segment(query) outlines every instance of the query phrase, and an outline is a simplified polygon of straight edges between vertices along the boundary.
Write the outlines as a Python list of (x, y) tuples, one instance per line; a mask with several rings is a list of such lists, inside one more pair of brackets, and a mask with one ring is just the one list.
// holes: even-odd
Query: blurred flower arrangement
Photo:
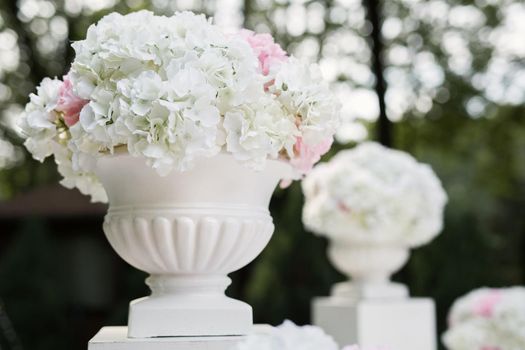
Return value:
[(93, 172), (98, 157), (124, 150), (137, 157), (141, 157), (162, 176), (173, 170), (183, 171), (191, 168), (196, 157), (212, 157), (220, 152), (227, 152), (253, 169), (263, 169), (266, 159), (279, 159), (290, 162), (296, 170), (295, 178), (307, 173), (329, 148), (339, 122), (339, 105), (322, 80), (318, 66), (305, 64), (290, 56), (267, 34), (256, 34), (246, 30), (236, 33), (226, 33), (202, 16), (187, 12), (176, 13), (173, 17), (156, 16), (146, 10), (126, 15), (110, 14), (88, 29), (86, 39), (72, 44), (76, 54), (70, 71), (62, 80), (45, 78), (31, 97), (20, 125), (27, 137), (25, 145), (38, 161), (53, 155), (63, 179), (62, 184), (69, 188), (77, 187), (82, 193), (91, 195), (94, 201), (107, 201), (106, 194)]
[(366, 142), (353, 149), (340, 152), (329, 162), (317, 165), (302, 183), (305, 200), (303, 212), (303, 221), (306, 227), (314, 232), (334, 238), (343, 237), (355, 242), (371, 243), (396, 242), (412, 247), (424, 244), (434, 238), (442, 229), (444, 209), (447, 199), (446, 194), (439, 180), (429, 166), (418, 162), (411, 156), (403, 152), (389, 149), (376, 143)]
[[(337, 343), (319, 327), (310, 325), (302, 326), (298, 326), (286, 319), (281, 325), (276, 327), (266, 326), (263, 330), (259, 330), (246, 337), (246, 340), (241, 343), (237, 348), (239, 350), (295, 350), (299, 349), (304, 350), (339, 350)], [(343, 350), (389, 350), (386, 348), (379, 347), (377, 348), (362, 348), (356, 345), (343, 347)]]
[(449, 315), (449, 328), (443, 336), (443, 342), (449, 350), (518, 350), (525, 349), (525, 287), (512, 287), (499, 289), (483, 288), (471, 292), (457, 300), (453, 305)]

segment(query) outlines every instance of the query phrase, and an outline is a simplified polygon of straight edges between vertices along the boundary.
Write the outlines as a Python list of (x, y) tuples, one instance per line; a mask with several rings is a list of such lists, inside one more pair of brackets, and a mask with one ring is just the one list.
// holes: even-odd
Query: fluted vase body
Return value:
[(409, 257), (409, 248), (398, 242), (357, 241), (346, 237), (335, 239), (331, 239), (328, 251), (329, 258), (335, 267), (350, 278), (349, 281), (336, 284), (333, 288), (332, 296), (355, 300), (370, 299), (381, 299), (404, 298), (408, 297), (408, 290), (406, 286), (390, 280), (392, 274), (398, 271), (407, 261)]
[(247, 335), (252, 323), (252, 310), (248, 304), (225, 296), (224, 291), (231, 281), (226, 275), (243, 267), (259, 255), (271, 238), (274, 228), (268, 207), (271, 196), (279, 180), (290, 175), (290, 165), (279, 161), (268, 161), (263, 171), (256, 171), (242, 165), (229, 155), (223, 154), (198, 160), (193, 168), (183, 172), (173, 171), (166, 176), (160, 176), (140, 158), (135, 158), (127, 154), (120, 154), (100, 158), (97, 165), (97, 174), (104, 186), (108, 195), (110, 206), (104, 221), (104, 232), (115, 251), (129, 264), (151, 275), (146, 281), (152, 292), (150, 296), (131, 302), (128, 325), (128, 337)]

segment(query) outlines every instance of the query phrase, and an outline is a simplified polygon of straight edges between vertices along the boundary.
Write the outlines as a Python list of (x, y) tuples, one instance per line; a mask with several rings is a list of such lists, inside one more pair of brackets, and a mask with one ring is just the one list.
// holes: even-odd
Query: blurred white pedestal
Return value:
[(316, 298), (313, 303), (313, 320), (314, 324), (321, 327), (337, 341), (340, 346), (358, 344), (363, 347), (384, 346), (391, 350), (436, 350), (436, 338), (435, 309), (433, 300), (426, 298), (374, 299), (356, 301), (338, 297)]
[(88, 350), (234, 350), (239, 342), (246, 338), (242, 336), (204, 337), (170, 337), (148, 338), (127, 338), (127, 327), (104, 327), (89, 341)]

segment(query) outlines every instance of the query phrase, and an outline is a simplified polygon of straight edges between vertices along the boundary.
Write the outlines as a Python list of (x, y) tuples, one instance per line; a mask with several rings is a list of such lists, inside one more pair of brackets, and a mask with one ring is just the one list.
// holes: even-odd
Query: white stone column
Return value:
[(409, 256), (409, 249), (403, 246), (384, 244), (360, 244), (332, 239), (328, 253), (330, 259), (338, 269), (349, 276), (349, 281), (335, 284), (330, 297), (318, 298), (313, 301), (313, 323), (321, 327), (329, 334), (333, 336), (340, 346), (351, 344), (358, 344), (363, 347), (384, 346), (391, 350), (435, 350), (437, 346), (434, 301), (428, 298), (410, 298), (407, 286), (390, 281), (390, 276), (405, 264)]
[(319, 326), (332, 336), (341, 347), (350, 344), (358, 344), (364, 347), (384, 346), (391, 350), (437, 350), (435, 314), (435, 306), (433, 300), (429, 298), (414, 298), (399, 296), (389, 297), (384, 294), (385, 290), (375, 292), (368, 289), (369, 297), (353, 298), (335, 295), (315, 299), (312, 306), (313, 324)]
[(234, 350), (238, 343), (244, 339), (244, 336), (205, 337), (207, 336), (197, 337), (168, 337), (146, 338), (127, 338), (128, 331), (127, 327), (104, 327), (91, 339), (88, 345), (88, 350)]

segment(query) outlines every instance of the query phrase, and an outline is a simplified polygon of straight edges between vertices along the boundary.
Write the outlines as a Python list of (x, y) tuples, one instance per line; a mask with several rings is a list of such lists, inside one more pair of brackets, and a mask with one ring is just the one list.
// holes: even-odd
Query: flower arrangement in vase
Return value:
[(252, 322), (251, 308), (247, 304), (225, 297), (224, 291), (230, 281), (227, 275), (247, 264), (262, 251), (273, 233), (273, 224), (267, 208), (272, 193), (279, 180), (300, 178), (329, 149), (339, 121), (339, 106), (322, 79), (317, 65), (304, 63), (289, 55), (267, 34), (256, 34), (247, 30), (227, 34), (203, 16), (184, 11), (167, 18), (142, 11), (126, 15), (110, 14), (89, 28), (86, 39), (72, 43), (76, 56), (64, 80), (45, 78), (27, 105), (21, 126), (27, 136), (26, 147), (38, 161), (53, 155), (64, 186), (78, 189), (96, 201), (109, 201), (109, 210), (104, 221), (104, 231), (112, 246), (125, 261), (151, 275), (147, 281), (153, 295), (131, 302), (128, 335), (134, 337), (247, 334)]
[(512, 350), (525, 349), (525, 287), (511, 287), (509, 288), (483, 288), (475, 290), (460, 298), (454, 303), (449, 314), (448, 329), (443, 336), (443, 341), (448, 350)]
[(411, 156), (403, 152), (389, 149), (373, 142), (366, 142), (352, 149), (339, 152), (330, 162), (318, 164), (302, 182), (305, 201), (303, 212), (303, 222), (308, 229), (320, 235), (326, 236), (330, 239), (329, 258), (339, 270), (351, 277), (352, 281), (336, 285), (334, 289), (334, 295), (351, 298), (388, 297), (403, 297), (407, 295), (406, 287), (389, 281), (391, 275), (404, 265), (409, 255), (409, 249), (425, 244), (435, 237), (442, 229), (444, 208), (447, 198), (439, 180), (429, 166), (418, 162)]

